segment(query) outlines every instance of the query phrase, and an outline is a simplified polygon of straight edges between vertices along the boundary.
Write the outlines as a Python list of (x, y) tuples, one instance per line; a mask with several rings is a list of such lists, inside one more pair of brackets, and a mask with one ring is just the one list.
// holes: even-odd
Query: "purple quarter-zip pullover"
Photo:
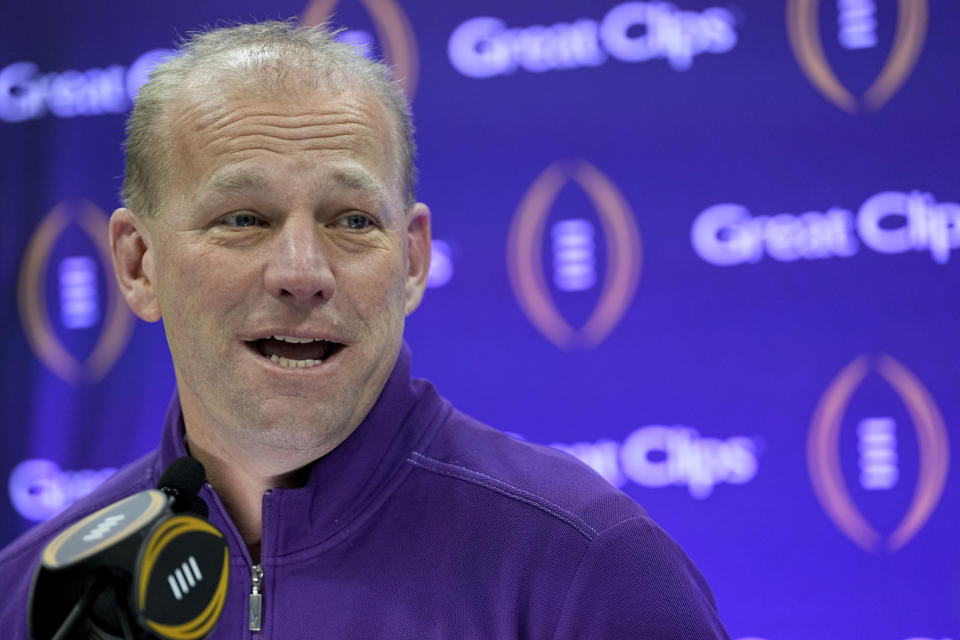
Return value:
[[(584, 640), (597, 639), (702, 640), (727, 639), (707, 583), (679, 547), (632, 500), (565, 453), (515, 440), (456, 411), (428, 382), (410, 379), (408, 349), (404, 347), (384, 390), (365, 420), (340, 446), (314, 464), (305, 488), (268, 490), (263, 497), (261, 563), (256, 566), (212, 487), (207, 483), (200, 494), (210, 507), (210, 521), (226, 533), (231, 553), (231, 573), (226, 605), (210, 639), (478, 639)], [(41, 551), (56, 533), (89, 513), (138, 491), (154, 487), (163, 470), (176, 458), (187, 454), (179, 400), (174, 397), (167, 415), (160, 448), (127, 467), (55, 519), (36, 527), (0, 553), (0, 573), (7, 589), (0, 603), (0, 629), (6, 639), (26, 638), (27, 591)], [(260, 602), (260, 621), (250, 620)]]

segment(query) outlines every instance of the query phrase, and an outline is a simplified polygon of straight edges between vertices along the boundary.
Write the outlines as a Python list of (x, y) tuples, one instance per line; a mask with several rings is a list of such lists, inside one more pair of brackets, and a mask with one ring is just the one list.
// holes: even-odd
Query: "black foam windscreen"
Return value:
[(197, 515), (204, 519), (209, 519), (209, 508), (205, 501), (198, 496), (193, 502), (188, 511)]
[(206, 479), (205, 472), (202, 464), (193, 457), (184, 456), (173, 461), (162, 475), (158, 483), (158, 488), (173, 499), (172, 508), (174, 512), (182, 512), (191, 508), (197, 498), (198, 493)]

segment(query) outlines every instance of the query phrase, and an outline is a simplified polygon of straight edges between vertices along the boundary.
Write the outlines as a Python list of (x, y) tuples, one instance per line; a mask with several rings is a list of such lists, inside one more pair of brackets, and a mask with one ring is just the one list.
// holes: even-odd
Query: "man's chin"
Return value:
[(334, 416), (317, 409), (315, 400), (313, 406), (303, 411), (291, 411), (289, 406), (285, 407), (285, 411), (269, 411), (269, 406), (264, 406), (260, 414), (261, 419), (251, 422), (248, 415), (243, 422), (247, 425), (243, 429), (248, 437), (264, 449), (282, 452), (314, 452), (317, 458), (326, 454), (351, 434), (356, 427), (346, 416)]

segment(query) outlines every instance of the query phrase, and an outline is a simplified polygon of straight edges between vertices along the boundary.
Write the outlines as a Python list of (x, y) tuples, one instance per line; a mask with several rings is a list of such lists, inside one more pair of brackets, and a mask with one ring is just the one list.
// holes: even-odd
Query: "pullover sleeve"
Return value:
[(569, 587), (554, 640), (730, 640), (721, 622), (709, 586), (683, 551), (661, 528), (647, 517), (636, 517), (622, 522), (604, 531), (592, 540)]

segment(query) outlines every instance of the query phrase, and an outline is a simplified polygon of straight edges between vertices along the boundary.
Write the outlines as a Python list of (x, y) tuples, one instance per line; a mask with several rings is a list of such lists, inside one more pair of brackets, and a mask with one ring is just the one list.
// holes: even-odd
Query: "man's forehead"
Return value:
[[(171, 129), (176, 165), (197, 177), (195, 163), (203, 163), (217, 143), (227, 143), (233, 133), (231, 126), (245, 117), (251, 120), (275, 117), (287, 120), (271, 122), (279, 136), (305, 135), (304, 144), (309, 146), (312, 134), (318, 147), (328, 144), (321, 124), (314, 123), (313, 135), (306, 126), (295, 134), (295, 126), (315, 117), (322, 123), (327, 118), (347, 117), (352, 120), (353, 131), (360, 131), (353, 143), (369, 146), (380, 159), (385, 176), (399, 188), (399, 173), (396, 166), (396, 151), (388, 112), (370, 91), (363, 88), (349, 89), (336, 93), (321, 88), (299, 85), (292, 86), (289, 91), (271, 92), (255, 85), (237, 85), (222, 81), (191, 91), (181, 91), (171, 119)], [(222, 190), (265, 187), (266, 176), (251, 170), (219, 170), (208, 165), (208, 173), (200, 179), (210, 187)], [(348, 166), (331, 168), (328, 178), (341, 186), (355, 190), (383, 190), (383, 186), (369, 172)]]
[(316, 113), (349, 111), (368, 121), (370, 125), (379, 128), (384, 137), (388, 137), (390, 116), (382, 103), (366, 87), (354, 86), (337, 88), (321, 86), (289, 79), (280, 85), (257, 82), (256, 78), (237, 79), (233, 76), (224, 77), (218, 73), (201, 82), (193, 81), (181, 88), (172, 104), (171, 117), (175, 134), (182, 125), (197, 128), (225, 123), (240, 110), (268, 113), (275, 110), (280, 113)]

